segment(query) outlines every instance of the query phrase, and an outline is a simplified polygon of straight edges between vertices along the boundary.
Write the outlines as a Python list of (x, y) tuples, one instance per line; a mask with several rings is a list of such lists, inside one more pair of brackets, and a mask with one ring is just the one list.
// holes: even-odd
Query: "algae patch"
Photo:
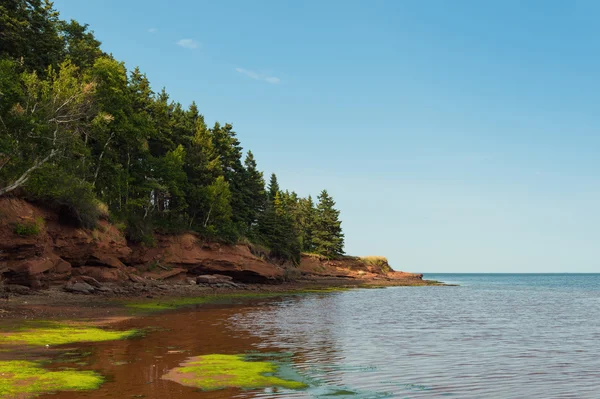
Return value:
[(47, 322), (40, 322), (36, 323), (30, 323), (17, 329), (6, 331), (0, 331), (0, 345), (28, 345), (37, 346), (58, 345), (83, 342), (97, 342), (126, 339), (139, 334), (138, 330), (118, 331), (112, 331), (99, 328), (76, 324), (66, 324)]
[(243, 293), (221, 293), (194, 297), (170, 298), (158, 301), (138, 301), (126, 303), (125, 306), (133, 311), (148, 312), (170, 310), (188, 306), (210, 304), (227, 304), (245, 300), (275, 298), (277, 297), (310, 294), (321, 293), (325, 294), (345, 291), (351, 289), (346, 287), (324, 287), (326, 288), (317, 287), (286, 291), (261, 292)]
[(5, 398), (31, 396), (43, 393), (61, 391), (80, 391), (96, 389), (102, 384), (103, 378), (97, 374), (91, 371), (78, 371), (74, 370), (54, 371), (50, 371), (41, 367), (39, 363), (27, 361), (0, 361), (0, 397)]
[(249, 361), (245, 355), (228, 355), (214, 354), (195, 357), (182, 364), (181, 366), (170, 371), (161, 378), (173, 381), (183, 385), (195, 387), (204, 390), (214, 390), (230, 388), (252, 389), (270, 387), (279, 387), (291, 389), (301, 389), (306, 387), (305, 383), (298, 381), (284, 379), (278, 376), (279, 366), (274, 363), (266, 361)]

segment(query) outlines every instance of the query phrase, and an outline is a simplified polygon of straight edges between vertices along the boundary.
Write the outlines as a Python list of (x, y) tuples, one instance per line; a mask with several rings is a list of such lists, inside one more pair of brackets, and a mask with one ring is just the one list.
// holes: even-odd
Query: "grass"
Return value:
[(302, 252), (301, 255), (309, 258), (313, 258), (321, 261), (328, 260), (328, 257), (325, 256), (320, 254), (307, 252)]
[(17, 222), (14, 227), (14, 233), (21, 236), (27, 237), (39, 235), (45, 225), (44, 218), (38, 217), (34, 220), (26, 221), (23, 223)]
[(0, 397), (5, 398), (19, 398), (38, 395), (37, 394), (60, 391), (82, 391), (96, 389), (103, 383), (103, 378), (97, 374), (91, 371), (79, 371), (73, 370), (51, 371), (42, 368), (40, 364), (36, 362), (24, 361), (0, 361)]
[(118, 331), (111, 331), (102, 329), (95, 327), (90, 327), (78, 324), (66, 324), (51, 322), (30, 322), (24, 326), (13, 330), (0, 332), (0, 346), (5, 345), (13, 345), (50, 346), (84, 342), (97, 342), (126, 339), (140, 334), (138, 330)]
[(389, 265), (388, 260), (386, 257), (378, 256), (366, 256), (364, 257), (359, 257), (359, 260), (369, 266), (379, 267), (385, 273), (391, 272), (392, 270), (390, 266)]
[(198, 356), (185, 363), (180, 367), (173, 369), (162, 378), (177, 382), (183, 385), (195, 387), (206, 391), (231, 388), (254, 389), (268, 387), (279, 387), (291, 389), (299, 389), (307, 387), (303, 382), (283, 379), (275, 375), (279, 368), (276, 364), (265, 361), (248, 361), (244, 355), (230, 355), (215, 354), (211, 355)]

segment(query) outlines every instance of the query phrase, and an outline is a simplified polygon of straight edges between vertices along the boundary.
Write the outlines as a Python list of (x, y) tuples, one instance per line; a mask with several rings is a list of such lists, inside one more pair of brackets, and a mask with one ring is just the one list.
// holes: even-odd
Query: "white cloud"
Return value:
[(265, 77), (264, 80), (269, 83), (276, 84), (280, 83), (280, 78), (271, 76), (267, 76), (269, 77)]
[(150, 33), (154, 33), (158, 32), (158, 29), (156, 28), (149, 28), (148, 31)]
[(196, 49), (200, 46), (199, 43), (192, 39), (182, 39), (177, 42), (177, 44), (178, 46), (189, 49)]
[(281, 82), (280, 78), (271, 75), (241, 68), (236, 68), (235, 70), (239, 73), (244, 75), (252, 79), (257, 80), (263, 81), (267, 82), (271, 84), (277, 84)]

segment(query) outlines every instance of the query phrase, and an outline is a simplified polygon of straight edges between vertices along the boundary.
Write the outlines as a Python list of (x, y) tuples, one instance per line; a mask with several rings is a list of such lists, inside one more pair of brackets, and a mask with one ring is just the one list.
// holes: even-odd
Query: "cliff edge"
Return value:
[(68, 288), (78, 284), (118, 283), (143, 283), (147, 281), (177, 282), (194, 284), (198, 281), (210, 282), (210, 275), (219, 275), (218, 281), (233, 281), (243, 283), (277, 283), (294, 279), (315, 279), (329, 277), (352, 279), (386, 279), (422, 279), (422, 275), (393, 271), (385, 258), (373, 257), (343, 257), (333, 260), (310, 254), (303, 254), (299, 267), (284, 267), (269, 261), (259, 254), (254, 254), (249, 245), (225, 245), (203, 241), (195, 234), (155, 235), (155, 245), (150, 247), (128, 242), (121, 230), (105, 219), (99, 221), (97, 227), (92, 230), (75, 227), (62, 221), (57, 213), (20, 199), (10, 198), (0, 198), (0, 277), (7, 284), (38, 289), (62, 285)]

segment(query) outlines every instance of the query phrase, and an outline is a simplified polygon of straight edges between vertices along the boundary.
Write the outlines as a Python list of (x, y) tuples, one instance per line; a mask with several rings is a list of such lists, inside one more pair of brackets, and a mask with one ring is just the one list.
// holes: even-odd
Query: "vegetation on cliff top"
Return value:
[(125, 65), (100, 49), (100, 43), (88, 27), (73, 20), (63, 22), (49, 0), (11, 0), (0, 5), (0, 101), (0, 195), (11, 193), (53, 206), (64, 220), (91, 228), (108, 207), (110, 218), (117, 223), (124, 223), (128, 239), (153, 245), (153, 231), (174, 232), (184, 229), (196, 231), (205, 239), (233, 242), (243, 239), (268, 248), (272, 257), (298, 262), (301, 250), (333, 257), (343, 253), (344, 238), (334, 200), (324, 189), (320, 194), (316, 205), (310, 196), (302, 199), (296, 193), (281, 189), (274, 174), (267, 187), (251, 151), (244, 153), (233, 126), (228, 123), (208, 126), (194, 102), (187, 108), (170, 99), (165, 89), (154, 93), (148, 80), (139, 68), (127, 72)]

